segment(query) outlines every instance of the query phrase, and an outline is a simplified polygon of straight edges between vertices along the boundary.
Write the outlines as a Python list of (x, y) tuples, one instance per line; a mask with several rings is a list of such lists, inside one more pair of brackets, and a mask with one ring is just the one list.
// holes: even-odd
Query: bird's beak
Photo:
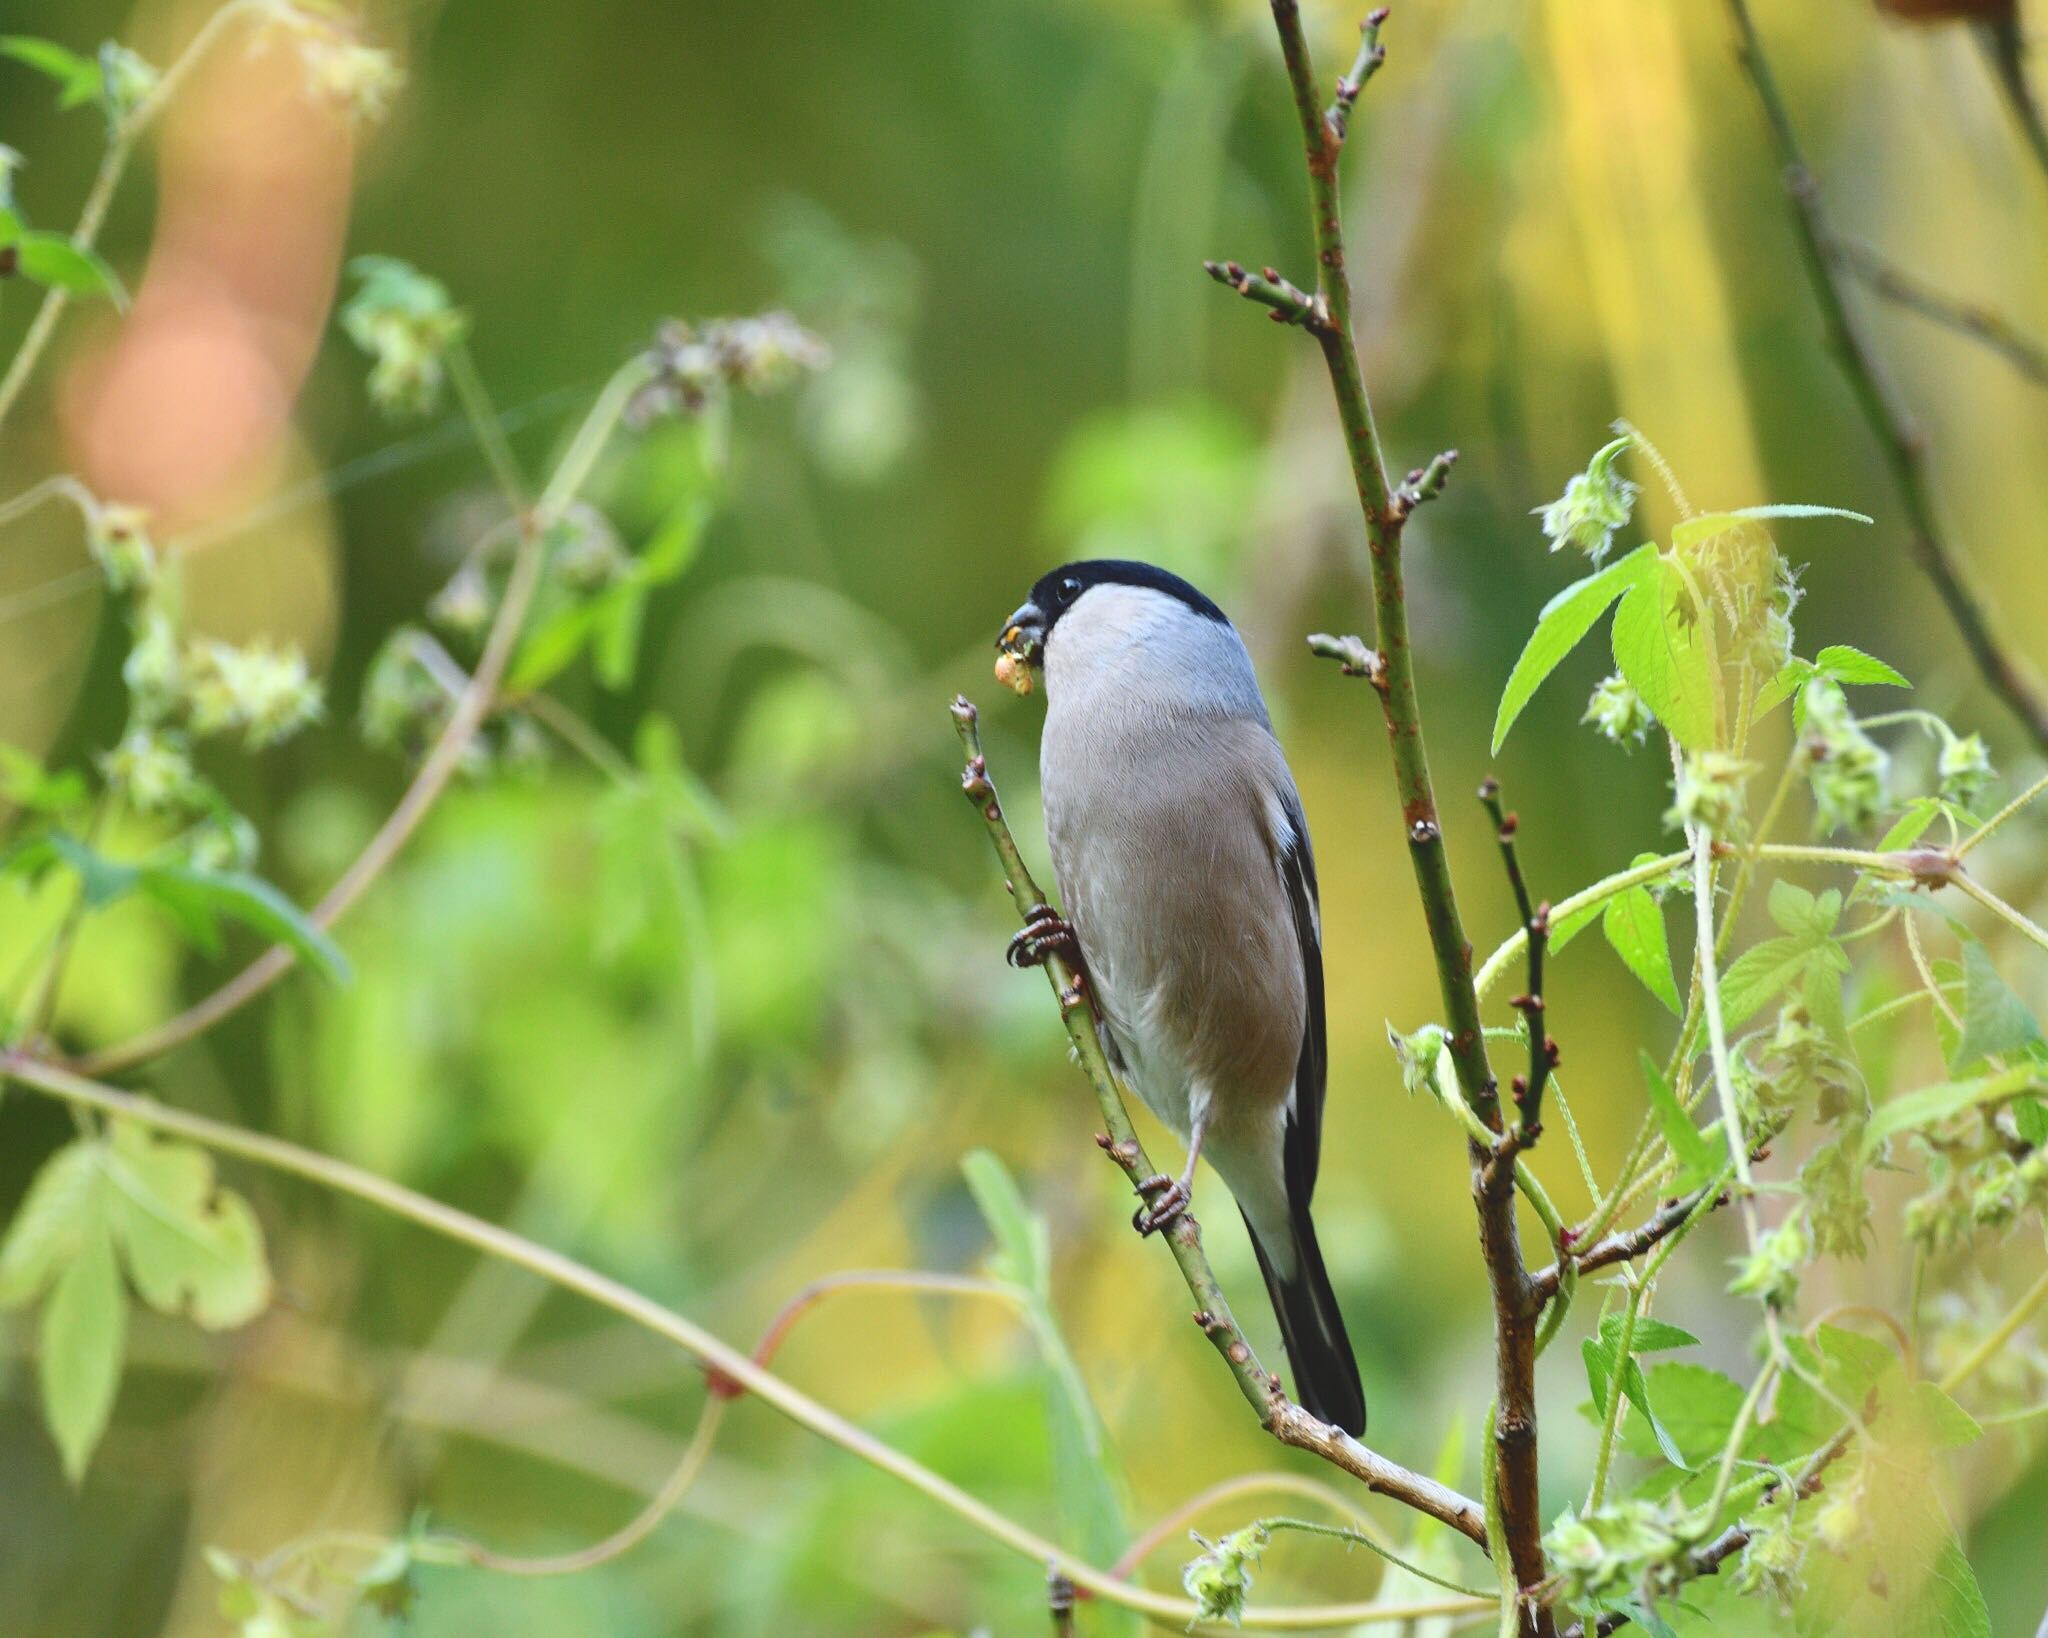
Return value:
[(1042, 612), (1034, 603), (1026, 602), (1009, 617), (995, 647), (1002, 653), (1028, 665), (1038, 665), (1042, 660), (1046, 621)]

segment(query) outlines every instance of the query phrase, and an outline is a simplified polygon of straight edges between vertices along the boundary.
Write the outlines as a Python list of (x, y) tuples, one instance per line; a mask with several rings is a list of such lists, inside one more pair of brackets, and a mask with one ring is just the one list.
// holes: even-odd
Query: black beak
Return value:
[(1038, 664), (1042, 657), (1045, 632), (1044, 613), (1033, 603), (1027, 602), (1011, 614), (996, 644), (997, 649), (1029, 664)]

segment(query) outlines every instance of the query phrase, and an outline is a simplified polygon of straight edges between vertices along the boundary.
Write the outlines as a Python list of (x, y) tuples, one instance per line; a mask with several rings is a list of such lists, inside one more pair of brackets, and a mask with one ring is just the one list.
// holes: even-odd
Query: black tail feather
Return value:
[(1291, 1370), (1295, 1398), (1307, 1411), (1357, 1437), (1364, 1434), (1367, 1416), (1366, 1400), (1354, 1356), (1306, 1206), (1290, 1214), (1295, 1270), (1287, 1280), (1279, 1277), (1255, 1230), (1251, 1238), (1278, 1322)]

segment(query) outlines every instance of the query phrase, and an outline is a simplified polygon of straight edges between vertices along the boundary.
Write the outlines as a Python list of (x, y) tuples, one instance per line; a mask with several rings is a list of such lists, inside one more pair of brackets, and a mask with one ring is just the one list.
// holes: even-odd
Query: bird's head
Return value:
[(1034, 677), (1054, 651), (1088, 665), (1140, 644), (1174, 643), (1176, 631), (1185, 630), (1200, 645), (1222, 633), (1235, 637), (1220, 607), (1187, 581), (1154, 565), (1132, 560), (1099, 559), (1069, 563), (1042, 575), (1023, 604), (1009, 616), (997, 641), (996, 677), (1021, 695), (1031, 692)]

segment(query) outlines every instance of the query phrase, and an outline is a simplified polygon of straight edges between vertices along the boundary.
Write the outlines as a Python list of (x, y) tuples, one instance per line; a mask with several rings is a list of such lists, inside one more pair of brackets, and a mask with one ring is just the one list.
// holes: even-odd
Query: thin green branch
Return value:
[[(72, 1104), (140, 1124), (363, 1201), (475, 1251), (513, 1264), (669, 1340), (799, 1425), (910, 1486), (1008, 1549), (1057, 1568), (1077, 1585), (1112, 1603), (1175, 1623), (1191, 1623), (1200, 1614), (1193, 1603), (1131, 1585), (1078, 1559), (812, 1399), (694, 1322), (591, 1268), (507, 1230), (353, 1165), (286, 1141), (165, 1106), (23, 1054), (0, 1054), (0, 1075)], [(1466, 1613), (1475, 1606), (1467, 1599), (1400, 1606), (1342, 1605), (1247, 1612), (1244, 1627), (1268, 1630), (1300, 1630)]]
[(1373, 1533), (1314, 1521), (1282, 1516), (1255, 1520), (1253, 1527), (1270, 1532), (1290, 1531), (1338, 1540), (1350, 1545), (1363, 1546), (1387, 1562), (1420, 1580), (1479, 1601), (1483, 1605), (1492, 1605), (1495, 1595), (1453, 1581), (1422, 1568), (1394, 1551)]
[(1834, 241), (1820, 196), (1746, 0), (1725, 0), (1738, 40), (1739, 56), (1765, 114), (1792, 206), (1793, 224), (1811, 289), (1835, 354), (1863, 416), (1880, 447), (1905, 513), (1914, 557), (1934, 585), (1985, 681), (2029, 731), (2037, 747), (2048, 751), (2048, 700), (1993, 628), (1976, 591), (1967, 583), (1959, 558), (1941, 522), (1929, 470), (1926, 443), (1886, 375), (1860, 318), (1852, 310), (1830, 251)]
[(1951, 884), (1999, 917), (2041, 948), (2048, 949), (2048, 932), (2020, 911), (1967, 874), (1959, 871), (1950, 878)]
[(1836, 262), (1875, 294), (1902, 308), (1976, 342), (1998, 354), (2024, 376), (2039, 385), (2048, 386), (2048, 349), (1999, 315), (1978, 304), (1960, 300), (1890, 262), (1869, 245), (1837, 235), (1830, 246)]
[(460, 405), (505, 500), (515, 513), (523, 513), (529, 503), (527, 484), (506, 437), (502, 422), (465, 339), (458, 339), (447, 351), (448, 371)]
[(1976, 830), (1959, 842), (1953, 851), (1957, 859), (1962, 858), (2001, 828), (2048, 788), (2048, 774), (2044, 774), (2016, 796)]
[[(1450, 467), (1447, 457), (1418, 473), (1411, 492), (1394, 493), (1358, 355), (1341, 209), (1339, 162), (1355, 90), (1377, 63), (1382, 12), (1371, 18), (1359, 65), (1342, 84), (1330, 117), (1323, 110), (1298, 0), (1270, 0), (1302, 141), (1317, 266), (1318, 322), (1308, 327), (1324, 355), (1366, 534), (1375, 623), (1371, 684), (1381, 703), (1411, 862), (1429, 933), (1444, 1010), (1446, 1044), (1464, 1100), (1492, 1132), (1501, 1129), (1498, 1086), (1490, 1066), (1470, 950), (1462, 925), (1430, 772), (1408, 620), (1402, 554), (1403, 525), (1425, 489), (1440, 489)], [(1469, 1168), (1495, 1314), (1497, 1403), (1491, 1462), (1503, 1538), (1513, 1564), (1502, 1571), (1519, 1589), (1533, 1588), (1545, 1578), (1534, 1377), (1538, 1312), (1520, 1246), (1512, 1183), (1518, 1149), (1536, 1136), (1533, 1125), (1470, 1148)], [(1556, 1626), (1547, 1609), (1537, 1609), (1526, 1623), (1534, 1638), (1549, 1638)]]

